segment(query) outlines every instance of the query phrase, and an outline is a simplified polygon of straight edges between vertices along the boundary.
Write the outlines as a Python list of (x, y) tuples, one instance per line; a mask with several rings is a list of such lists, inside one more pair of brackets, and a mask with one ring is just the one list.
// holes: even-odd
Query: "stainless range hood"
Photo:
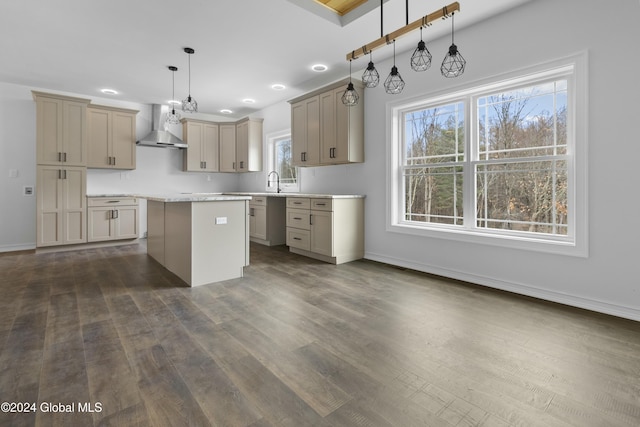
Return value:
[(162, 106), (154, 104), (152, 107), (152, 131), (142, 139), (136, 142), (138, 145), (165, 148), (187, 148), (189, 145), (165, 129), (164, 122), (161, 120), (163, 116), (162, 110)]

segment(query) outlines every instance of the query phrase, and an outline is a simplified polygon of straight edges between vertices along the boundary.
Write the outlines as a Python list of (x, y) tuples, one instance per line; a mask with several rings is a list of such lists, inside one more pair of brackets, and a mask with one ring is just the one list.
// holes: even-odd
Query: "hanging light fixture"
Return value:
[(394, 51), (393, 56), (394, 60), (394, 64), (389, 75), (384, 83), (385, 91), (389, 94), (397, 94), (401, 93), (405, 85), (404, 81), (400, 75), (397, 68), (395, 64), (395, 40), (393, 41)]
[(376, 87), (379, 83), (380, 77), (378, 72), (375, 67), (373, 61), (372, 63), (371, 51), (369, 52), (370, 60), (367, 67), (362, 76), (362, 81), (367, 88), (372, 88)]
[[(456, 45), (454, 43), (454, 13), (451, 14), (452, 22), (452, 43), (447, 54), (444, 59), (441, 66), (441, 73), (444, 77), (453, 78), (462, 75), (465, 69), (466, 61), (459, 52)], [(446, 6), (445, 8), (445, 17), (446, 15)]]
[(194, 98), (191, 97), (190, 90), (190, 56), (195, 53), (194, 49), (186, 47), (188, 48), (184, 48), (184, 52), (188, 54), (189, 62), (189, 88), (188, 97), (182, 101), (182, 111), (186, 112), (193, 113), (198, 111), (198, 107), (197, 102)]
[(343, 94), (341, 99), (343, 104), (350, 107), (358, 104), (359, 96), (351, 80), (351, 61), (349, 61), (350, 69), (350, 79), (347, 88)]
[(415, 71), (425, 71), (430, 68), (431, 64), (432, 56), (426, 46), (426, 44), (423, 40), (422, 33), (423, 25), (420, 28), (420, 41), (417, 47), (414, 51), (411, 57), (411, 68)]
[[(174, 104), (172, 104), (172, 109), (170, 113), (168, 113), (164, 124), (180, 124), (180, 115), (175, 112)], [(179, 69), (174, 66), (168, 66), (168, 68), (172, 73), (172, 102), (175, 98), (175, 72)]]

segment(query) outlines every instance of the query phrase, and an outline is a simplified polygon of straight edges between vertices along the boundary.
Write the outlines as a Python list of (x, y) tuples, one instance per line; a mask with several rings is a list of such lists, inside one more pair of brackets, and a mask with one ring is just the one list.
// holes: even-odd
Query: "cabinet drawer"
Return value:
[(288, 208), (286, 211), (286, 227), (292, 227), (306, 230), (310, 230), (310, 211), (303, 209), (296, 209)]
[(321, 199), (311, 199), (311, 209), (313, 210), (332, 211), (332, 199), (327, 198), (323, 198)]
[(262, 206), (266, 206), (267, 204), (267, 197), (263, 196), (253, 196), (249, 203), (250, 203), (250, 205)]
[(125, 197), (115, 197), (111, 198), (103, 197), (87, 197), (87, 205), (90, 207), (105, 207), (125, 205), (129, 206), (134, 205), (138, 205), (138, 201), (137, 198)]
[(295, 197), (297, 198), (287, 198), (287, 208), (309, 209), (310, 207), (310, 199), (308, 198), (299, 198)]
[(286, 243), (288, 246), (297, 248), (305, 250), (310, 250), (310, 230), (302, 230), (294, 228), (287, 227), (286, 238)]

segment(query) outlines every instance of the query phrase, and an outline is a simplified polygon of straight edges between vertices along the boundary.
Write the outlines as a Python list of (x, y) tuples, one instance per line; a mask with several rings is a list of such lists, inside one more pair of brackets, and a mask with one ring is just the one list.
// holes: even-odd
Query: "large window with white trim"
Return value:
[[(545, 250), (544, 243), (554, 248), (583, 246), (586, 232), (586, 200), (586, 181), (585, 165), (576, 166), (576, 158), (586, 158), (586, 152), (576, 156), (580, 150), (586, 150), (586, 139), (581, 132), (576, 132), (576, 117), (584, 117), (586, 105), (577, 105), (577, 100), (587, 96), (576, 94), (576, 63), (571, 63), (560, 67), (533, 72), (455, 92), (390, 107), (392, 130), (390, 180), (390, 230), (462, 239), (469, 235), (476, 241), (519, 246)], [(582, 247), (577, 251), (584, 256), (586, 248)]]

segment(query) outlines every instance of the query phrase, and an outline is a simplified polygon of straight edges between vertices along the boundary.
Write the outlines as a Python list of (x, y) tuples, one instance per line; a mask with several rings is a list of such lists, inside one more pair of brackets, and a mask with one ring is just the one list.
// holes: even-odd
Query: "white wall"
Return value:
[[(639, 260), (640, 233), (635, 225), (635, 217), (640, 211), (640, 199), (636, 196), (639, 170), (640, 144), (633, 125), (640, 114), (640, 86), (632, 59), (637, 52), (640, 29), (636, 22), (640, 14), (640, 2), (633, 0), (619, 0), (603, 3), (572, 0), (536, 0), (516, 9), (457, 32), (455, 40), (468, 65), (465, 74), (457, 79), (445, 79), (439, 75), (439, 65), (450, 43), (450, 37), (427, 42), (434, 58), (432, 68), (424, 73), (414, 73), (407, 65), (410, 52), (398, 53), (397, 65), (407, 85), (401, 95), (387, 95), (381, 87), (365, 91), (365, 164), (312, 168), (302, 170), (302, 192), (358, 193), (366, 195), (365, 244), (367, 258), (470, 281), (476, 283), (634, 319), (640, 320), (640, 282), (635, 265)], [(556, 255), (386, 232), (386, 184), (387, 135), (386, 104), (446, 89), (462, 88), (494, 75), (529, 67), (587, 50), (589, 58), (589, 184), (589, 258)], [(278, 119), (278, 127), (285, 128), (291, 125), (284, 105), (265, 109), (265, 124)], [(384, 80), (391, 65), (388, 61), (376, 65)], [(253, 190), (251, 183), (241, 179), (243, 190)], [(366, 67), (364, 62), (355, 67)]]

